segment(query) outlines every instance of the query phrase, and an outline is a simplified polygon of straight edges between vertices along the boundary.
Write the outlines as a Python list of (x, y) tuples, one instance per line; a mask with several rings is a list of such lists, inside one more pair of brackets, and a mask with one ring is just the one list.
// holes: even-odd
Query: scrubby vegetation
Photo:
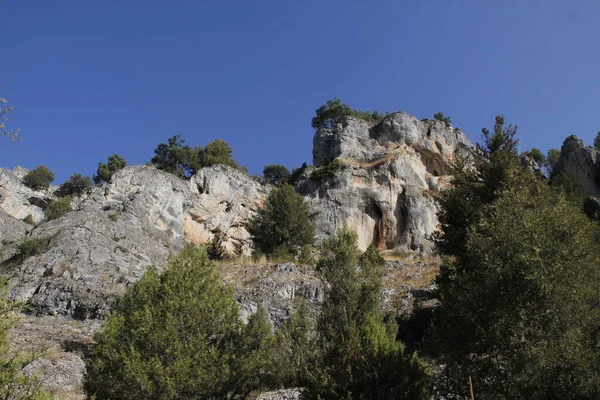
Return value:
[(115, 172), (125, 167), (127, 164), (126, 160), (118, 154), (114, 154), (109, 157), (107, 164), (100, 162), (98, 164), (96, 175), (92, 176), (95, 183), (110, 182), (112, 177)]
[(41, 254), (47, 250), (50, 242), (50, 238), (46, 237), (39, 237), (41, 238), (26, 239), (21, 243), (17, 247), (17, 252), (16, 257), (21, 260), (23, 260), (29, 257)]
[(59, 218), (67, 213), (72, 211), (71, 204), (71, 196), (64, 196), (66, 197), (59, 198), (54, 200), (49, 203), (45, 210), (45, 213), (47, 220), (53, 220)]
[(311, 172), (310, 179), (312, 179), (321, 182), (325, 182), (331, 179), (336, 176), (342, 171), (348, 167), (348, 165), (344, 164), (341, 160), (335, 159), (328, 164), (322, 167), (316, 168)]
[(312, 120), (312, 127), (317, 130), (325, 128), (330, 129), (336, 129), (339, 124), (344, 128), (347, 126), (348, 117), (352, 117), (364, 120), (370, 123), (376, 124), (382, 121), (385, 115), (377, 111), (372, 112), (368, 111), (360, 111), (353, 109), (349, 106), (341, 102), (340, 98), (335, 98), (328, 101), (316, 110), (316, 114)]
[(35, 190), (47, 189), (54, 180), (55, 176), (53, 172), (43, 165), (39, 165), (27, 173), (23, 178), (23, 183), (27, 186)]
[(263, 174), (265, 182), (276, 186), (280, 186), (288, 182), (290, 178), (290, 172), (288, 168), (282, 165), (276, 164), (271, 164), (265, 166), (263, 170)]
[(435, 118), (433, 119), (440, 121), (444, 123), (446, 127), (450, 127), (452, 124), (451, 119), (449, 116), (445, 116), (442, 112), (436, 112), (433, 117)]
[(73, 196), (81, 196), (85, 192), (91, 188), (92, 184), (92, 179), (88, 177), (85, 177), (78, 173), (74, 174), (66, 181), (60, 186), (60, 190), (64, 195)]
[(20, 305), (8, 300), (6, 287), (7, 283), (3, 277), (0, 281), (0, 399), (15, 400), (41, 400), (52, 399), (51, 395), (42, 389), (42, 383), (38, 376), (26, 372), (26, 367), (36, 360), (40, 355), (36, 353), (26, 353), (16, 351), (9, 346), (8, 341), (8, 330), (14, 327), (18, 321), (16, 314), (20, 309)]

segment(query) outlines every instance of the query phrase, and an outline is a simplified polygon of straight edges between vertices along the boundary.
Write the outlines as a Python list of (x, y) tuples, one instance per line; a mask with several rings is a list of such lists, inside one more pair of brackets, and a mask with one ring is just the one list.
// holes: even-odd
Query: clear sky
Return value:
[(482, 126), (491, 126), (497, 113), (518, 126), (522, 149), (559, 147), (567, 134), (576, 134), (590, 144), (599, 128), (600, 99), (600, 1), (596, 0), (334, 0), (102, 0), (5, 0), (0, 7), (0, 83), (3, 95), (17, 108), (9, 115), (8, 128), (21, 128), (22, 141), (15, 144), (0, 137), (0, 167), (46, 165), (56, 172), (58, 184), (76, 171), (91, 176), (99, 163), (115, 152), (124, 156), (131, 165), (147, 163), (158, 143), (179, 132), (192, 145), (203, 145), (219, 137), (231, 143), (236, 160), (258, 174), (265, 164), (280, 163), (292, 168), (311, 160), (313, 131), (309, 123), (317, 107), (336, 95), (355, 108), (385, 111), (403, 110), (422, 119), (442, 111), (473, 140), (478, 140)]

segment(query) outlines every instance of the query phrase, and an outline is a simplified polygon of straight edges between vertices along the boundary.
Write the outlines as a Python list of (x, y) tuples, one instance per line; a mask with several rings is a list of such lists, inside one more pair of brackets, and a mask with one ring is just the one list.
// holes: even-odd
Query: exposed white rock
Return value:
[(315, 219), (318, 238), (322, 239), (333, 234), (344, 225), (356, 230), (359, 236), (359, 247), (364, 250), (372, 243), (380, 249), (402, 248), (425, 251), (433, 247), (429, 238), (437, 228), (437, 205), (433, 195), (448, 186), (451, 178), (448, 174), (455, 152), (468, 155), (472, 150), (472, 145), (462, 132), (435, 120), (419, 120), (403, 112), (388, 114), (380, 124), (373, 125), (361, 120), (349, 118), (345, 127), (339, 126), (335, 129), (321, 129), (315, 134), (313, 152), (313, 164), (318, 167), (326, 165), (337, 158), (349, 167), (329, 181), (320, 183), (306, 178), (296, 188), (308, 199), (314, 212), (318, 215)]
[(600, 197), (600, 152), (585, 145), (585, 143), (575, 135), (571, 135), (565, 139), (561, 148), (560, 158), (555, 168), (554, 172), (559, 173), (564, 171), (572, 173), (580, 179), (588, 195), (596, 197)]
[(54, 197), (52, 188), (45, 190), (34, 190), (26, 186), (22, 182), (22, 178), (26, 175), (28, 171), (21, 167), (17, 167), (13, 170), (0, 168), (0, 210), (16, 219), (22, 220), (29, 215), (31, 215), (35, 223), (41, 222), (45, 217), (43, 209)]

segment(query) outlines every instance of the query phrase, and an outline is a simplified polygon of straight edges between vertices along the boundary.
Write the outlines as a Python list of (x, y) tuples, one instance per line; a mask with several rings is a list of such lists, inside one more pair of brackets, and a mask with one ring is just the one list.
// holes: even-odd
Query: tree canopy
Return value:
[(92, 183), (92, 179), (88, 177), (85, 177), (78, 173), (75, 173), (66, 181), (60, 186), (60, 191), (67, 195), (74, 195), (79, 196), (83, 194), (87, 190), (91, 187)]
[(285, 183), (287, 183), (291, 175), (289, 169), (283, 165), (275, 164), (269, 164), (264, 167), (263, 171), (263, 175), (266, 182), (276, 186), (279, 186)]
[(103, 328), (96, 336), (96, 344), (87, 362), (84, 388), (87, 394), (100, 399), (113, 398), (150, 399), (243, 398), (260, 383), (269, 372), (265, 367), (263, 348), (268, 348), (268, 342), (273, 341), (265, 312), (258, 312), (244, 328), (238, 316), (238, 306), (231, 286), (225, 284), (204, 250), (188, 246), (177, 256), (171, 259), (167, 270), (161, 275), (155, 268), (148, 271), (118, 302)]
[(493, 132), (484, 130), (484, 144), (479, 150), (487, 161), (476, 166), (460, 158), (455, 167), (454, 186), (441, 196), (441, 239), (437, 242), (447, 255), (437, 280), (441, 306), (436, 312), (432, 334), (447, 372), (446, 390), (455, 395), (468, 396), (466, 381), (472, 376), (478, 399), (587, 399), (598, 398), (600, 385), (594, 322), (598, 320), (600, 298), (596, 289), (599, 283), (597, 269), (600, 253), (597, 228), (563, 192), (554, 190), (519, 164), (516, 152), (515, 128), (504, 126), (504, 120), (497, 118)]

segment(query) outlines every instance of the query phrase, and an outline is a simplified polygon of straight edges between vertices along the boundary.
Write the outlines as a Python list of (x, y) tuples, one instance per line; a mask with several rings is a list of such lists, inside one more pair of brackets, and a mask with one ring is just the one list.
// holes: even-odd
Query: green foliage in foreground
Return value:
[(262, 381), (267, 381), (268, 370), (262, 367), (268, 364), (263, 358), (273, 339), (265, 321), (265, 313), (258, 313), (245, 328), (240, 321), (233, 288), (225, 284), (204, 250), (188, 246), (178, 256), (171, 259), (167, 270), (162, 275), (152, 268), (120, 299), (100, 333), (96, 337), (97, 344), (87, 362), (84, 389), (90, 396), (95, 395), (97, 399), (212, 399), (243, 398)]
[(357, 235), (344, 229), (323, 244), (323, 256), (318, 265), (318, 271), (324, 282), (325, 298), (317, 328), (317, 346), (320, 353), (318, 361), (309, 369), (307, 398), (314, 399), (429, 399), (427, 367), (415, 355), (406, 354), (404, 345), (396, 340), (397, 324), (392, 320), (384, 322), (380, 300), (383, 271), (383, 261), (373, 246), (360, 256), (357, 248)]
[(439, 215), (442, 229), (438, 243), (448, 256), (437, 279), (441, 305), (436, 314), (431, 335), (446, 370), (444, 392), (456, 396), (468, 396), (468, 378), (472, 376), (477, 399), (594, 399), (600, 398), (600, 362), (598, 349), (597, 322), (600, 318), (599, 274), (600, 252), (598, 227), (585, 216), (570, 196), (578, 191), (569, 187), (557, 190), (536, 177), (519, 163), (516, 151), (515, 128), (504, 126), (504, 119), (498, 117), (493, 132), (484, 130), (484, 144), (479, 150), (486, 160), (477, 169), (459, 157), (454, 173), (454, 186), (441, 196), (442, 211)]
[(597, 322), (600, 318), (600, 296), (597, 289), (600, 283), (597, 267), (600, 263), (600, 247), (596, 239), (600, 233), (594, 224), (560, 193), (554, 193), (541, 183), (530, 187), (516, 187), (505, 192), (493, 205), (493, 212), (472, 227), (466, 241), (467, 252), (455, 260), (447, 260), (443, 268), (451, 279), (439, 281), (442, 305), (437, 324), (442, 347), (447, 351), (448, 371), (457, 388), (472, 375), (479, 398), (576, 399), (600, 399), (600, 363), (597, 334)]
[(106, 164), (99, 162), (96, 175), (92, 176), (95, 183), (110, 182), (112, 177), (115, 172), (125, 167), (127, 164), (126, 160), (118, 154), (113, 154), (108, 159), (108, 163)]
[(250, 226), (255, 246), (265, 253), (271, 253), (279, 248), (290, 253), (304, 246), (313, 244), (315, 231), (310, 221), (311, 215), (308, 204), (303, 197), (294, 191), (290, 185), (285, 184), (271, 191), (265, 202), (265, 206), (258, 211)]
[(50, 202), (46, 208), (45, 211), (46, 218), (49, 220), (53, 220), (59, 218), (67, 213), (72, 211), (71, 204), (71, 196), (65, 196), (67, 197), (58, 198)]
[(323, 105), (316, 110), (316, 114), (313, 118), (311, 124), (314, 129), (335, 129), (340, 123), (344, 129), (347, 125), (347, 121), (348, 117), (355, 117), (374, 124), (381, 122), (385, 116), (385, 115), (377, 111), (373, 112), (365, 111), (360, 111), (353, 109), (349, 106), (341, 102), (340, 98), (335, 98), (329, 100)]
[(42, 165), (39, 165), (27, 173), (23, 178), (23, 183), (27, 186), (35, 190), (47, 189), (50, 185), (50, 183), (54, 181), (55, 177), (54, 173), (46, 167)]
[(24, 373), (23, 369), (37, 358), (37, 354), (25, 354), (15, 352), (8, 344), (8, 337), (7, 332), (10, 328), (14, 327), (17, 321), (15, 314), (18, 310), (18, 305), (9, 301), (7, 297), (6, 282), (4, 279), (0, 279), (0, 399), (21, 400), (43, 400), (52, 398), (50, 394), (43, 391), (41, 382), (37, 376), (29, 376)]

